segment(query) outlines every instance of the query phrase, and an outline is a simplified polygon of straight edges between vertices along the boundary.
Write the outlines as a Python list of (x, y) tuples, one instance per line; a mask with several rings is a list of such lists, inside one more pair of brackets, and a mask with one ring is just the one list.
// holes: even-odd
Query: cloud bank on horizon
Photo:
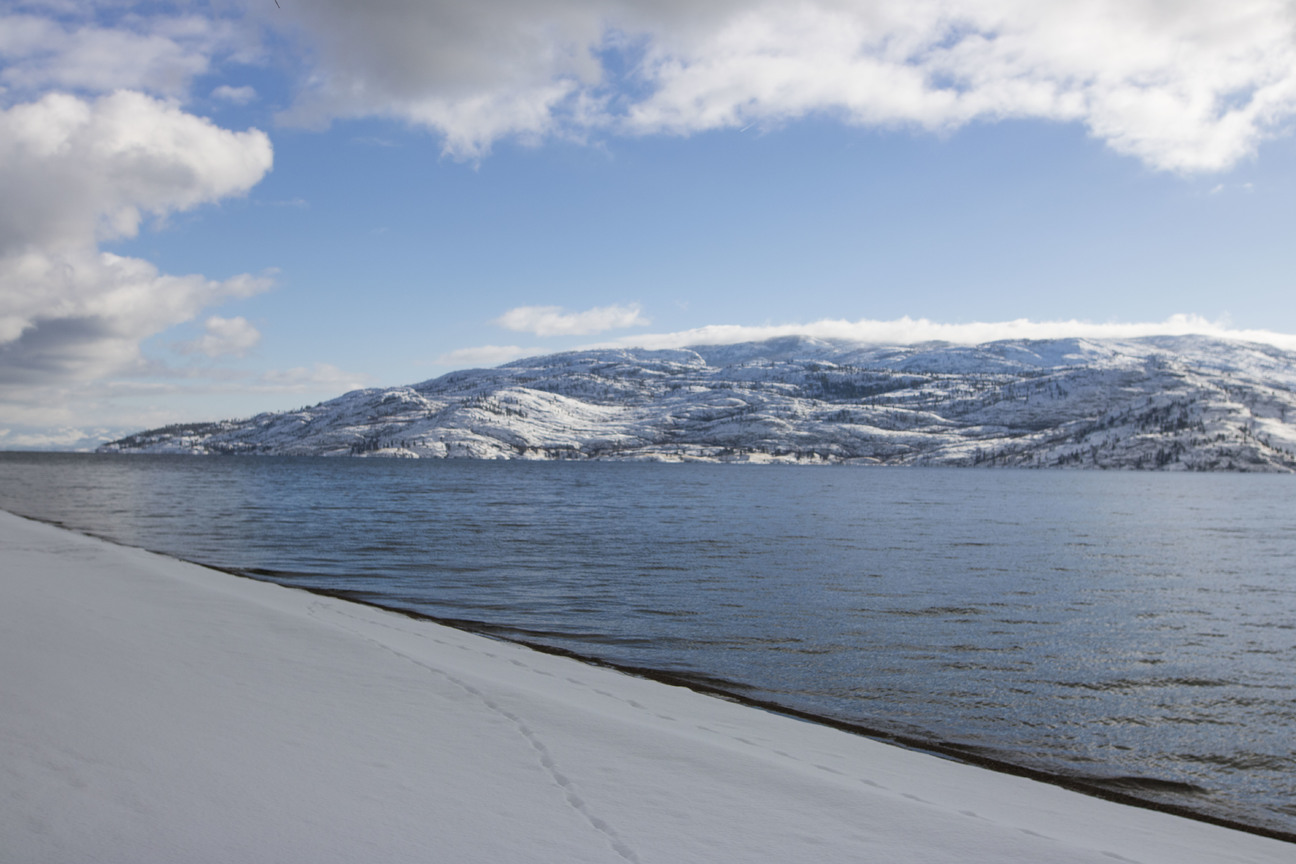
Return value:
[(1177, 314), (1162, 322), (1124, 323), (1097, 323), (1082, 321), (1034, 321), (1023, 319), (1001, 322), (939, 323), (925, 319), (869, 320), (822, 320), (808, 323), (758, 326), (732, 325), (711, 325), (680, 332), (626, 337), (590, 347), (637, 347), (653, 349), (681, 348), (697, 345), (719, 345), (761, 341), (783, 337), (798, 336), (880, 345), (912, 345), (933, 342), (974, 345), (1007, 340), (1040, 340), (1070, 338), (1097, 339), (1127, 339), (1156, 336), (1198, 335), (1265, 344), (1288, 350), (1296, 350), (1296, 335), (1253, 329), (1240, 329), (1194, 315)]
[[(675, 349), (706, 345), (725, 345), (763, 341), (785, 337), (806, 337), (883, 346), (906, 346), (936, 342), (971, 345), (1010, 340), (1087, 339), (1131, 339), (1143, 337), (1197, 335), (1269, 345), (1296, 352), (1296, 335), (1266, 330), (1237, 328), (1225, 322), (1212, 322), (1198, 315), (1176, 314), (1161, 322), (1034, 321), (1026, 319), (998, 322), (943, 323), (905, 317), (893, 320), (823, 320), (800, 323), (758, 325), (721, 324), (704, 326), (676, 332), (638, 334), (590, 343), (575, 350), (614, 348)], [(457, 368), (495, 366), (518, 359), (552, 353), (541, 347), (486, 345), (450, 351), (440, 356), (439, 363)], [(511, 310), (495, 322), (500, 323), (519, 310)], [(567, 313), (574, 318), (584, 313)], [(619, 324), (605, 329), (620, 329)]]
[[(5, 423), (32, 426), (84, 423), (87, 411), (119, 425), (156, 422), (162, 414), (137, 417), (111, 407), (111, 392), (138, 392), (147, 376), (154, 390), (302, 387), (365, 379), (327, 364), (238, 376), (219, 363), (252, 355), (264, 341), (254, 321), (212, 310), (272, 289), (272, 273), (169, 275), (147, 258), (110, 252), (113, 244), (165, 229), (170, 218), (248, 196), (272, 171), (276, 151), (266, 130), (222, 127), (217, 106), (254, 106), (263, 94), (230, 76), (231, 70), (275, 69), (287, 79), (287, 92), (271, 119), (278, 129), (316, 130), (368, 118), (428, 129), (451, 160), (481, 161), (501, 142), (586, 142), (780, 127), (817, 117), (864, 129), (902, 129), (939, 135), (971, 125), (1033, 119), (1073, 125), (1153, 171), (1184, 175), (1226, 171), (1255, 155), (1262, 142), (1287, 133), (1296, 114), (1296, 17), (1284, 0), (1096, 0), (1058, 5), (1006, 0), (813, 0), (802, 3), (652, 0), (411, 0), (125, 4), (98, 0), (76, 4), (15, 0), (0, 15), (0, 407)], [(577, 313), (540, 303), (512, 309), (493, 323), (540, 337), (584, 335), (649, 324), (638, 304), (612, 304)], [(1099, 332), (1077, 322), (946, 325), (905, 321), (807, 324), (814, 332), (985, 333)], [(203, 319), (203, 334), (149, 352), (148, 339)], [(509, 356), (518, 345), (451, 350), (442, 360)], [(711, 326), (689, 330), (695, 341), (773, 329)], [(184, 363), (200, 356), (211, 363), (205, 372)], [(679, 334), (638, 337), (667, 344)]]

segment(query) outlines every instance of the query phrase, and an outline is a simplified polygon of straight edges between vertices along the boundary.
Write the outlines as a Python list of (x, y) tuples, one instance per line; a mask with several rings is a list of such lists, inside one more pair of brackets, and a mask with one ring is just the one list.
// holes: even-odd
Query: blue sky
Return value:
[(675, 345), (797, 331), (889, 341), (1182, 331), (1224, 332), (1296, 347), (1294, 286), (1296, 41), (1285, 3), (1074, 3), (1051, 10), (1013, 0), (708, 5), (590, 0), (340, 3), (10, 3), (0, 15), (0, 431), (0, 447), (70, 447), (169, 422), (239, 416), (327, 399), (353, 387), (413, 383), (454, 369), (593, 344)]

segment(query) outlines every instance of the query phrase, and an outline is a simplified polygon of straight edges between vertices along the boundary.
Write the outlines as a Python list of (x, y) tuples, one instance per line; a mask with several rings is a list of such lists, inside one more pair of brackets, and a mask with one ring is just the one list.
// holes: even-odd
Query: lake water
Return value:
[(733, 693), (929, 744), (1100, 784), (1250, 825), (1296, 833), (1296, 479), (1288, 476), (945, 469), (118, 456), (0, 453), (0, 507), (123, 542), (289, 584), (327, 589), (623, 665), (678, 673)]

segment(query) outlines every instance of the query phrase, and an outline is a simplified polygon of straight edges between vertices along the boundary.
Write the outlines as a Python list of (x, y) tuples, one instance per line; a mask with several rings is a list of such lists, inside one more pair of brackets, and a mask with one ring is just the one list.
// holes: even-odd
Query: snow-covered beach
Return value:
[(490, 861), (829, 861), (1286, 862), (1293, 856), (1292, 844), (1080, 795), (1060, 788), (889, 746), (843, 732), (362, 605), (241, 578), (0, 513), (0, 832), (7, 862)]

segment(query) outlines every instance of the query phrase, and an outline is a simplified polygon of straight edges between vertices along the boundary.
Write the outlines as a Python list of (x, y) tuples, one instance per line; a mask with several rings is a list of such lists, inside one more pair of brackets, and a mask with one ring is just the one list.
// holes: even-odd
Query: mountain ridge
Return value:
[(1296, 472), (1296, 353), (1267, 345), (1201, 336), (1164, 336), (1118, 339), (1002, 340), (973, 346), (933, 342), (910, 345), (880, 345), (794, 336), (756, 342), (669, 349), (611, 348), (579, 350), (525, 358), (490, 369), (461, 370), (408, 386), (358, 390), (298, 411), (270, 412), (242, 420), (181, 424), (140, 432), (101, 446), (99, 452), (382, 456), (431, 458), (564, 459), (1124, 468)]

